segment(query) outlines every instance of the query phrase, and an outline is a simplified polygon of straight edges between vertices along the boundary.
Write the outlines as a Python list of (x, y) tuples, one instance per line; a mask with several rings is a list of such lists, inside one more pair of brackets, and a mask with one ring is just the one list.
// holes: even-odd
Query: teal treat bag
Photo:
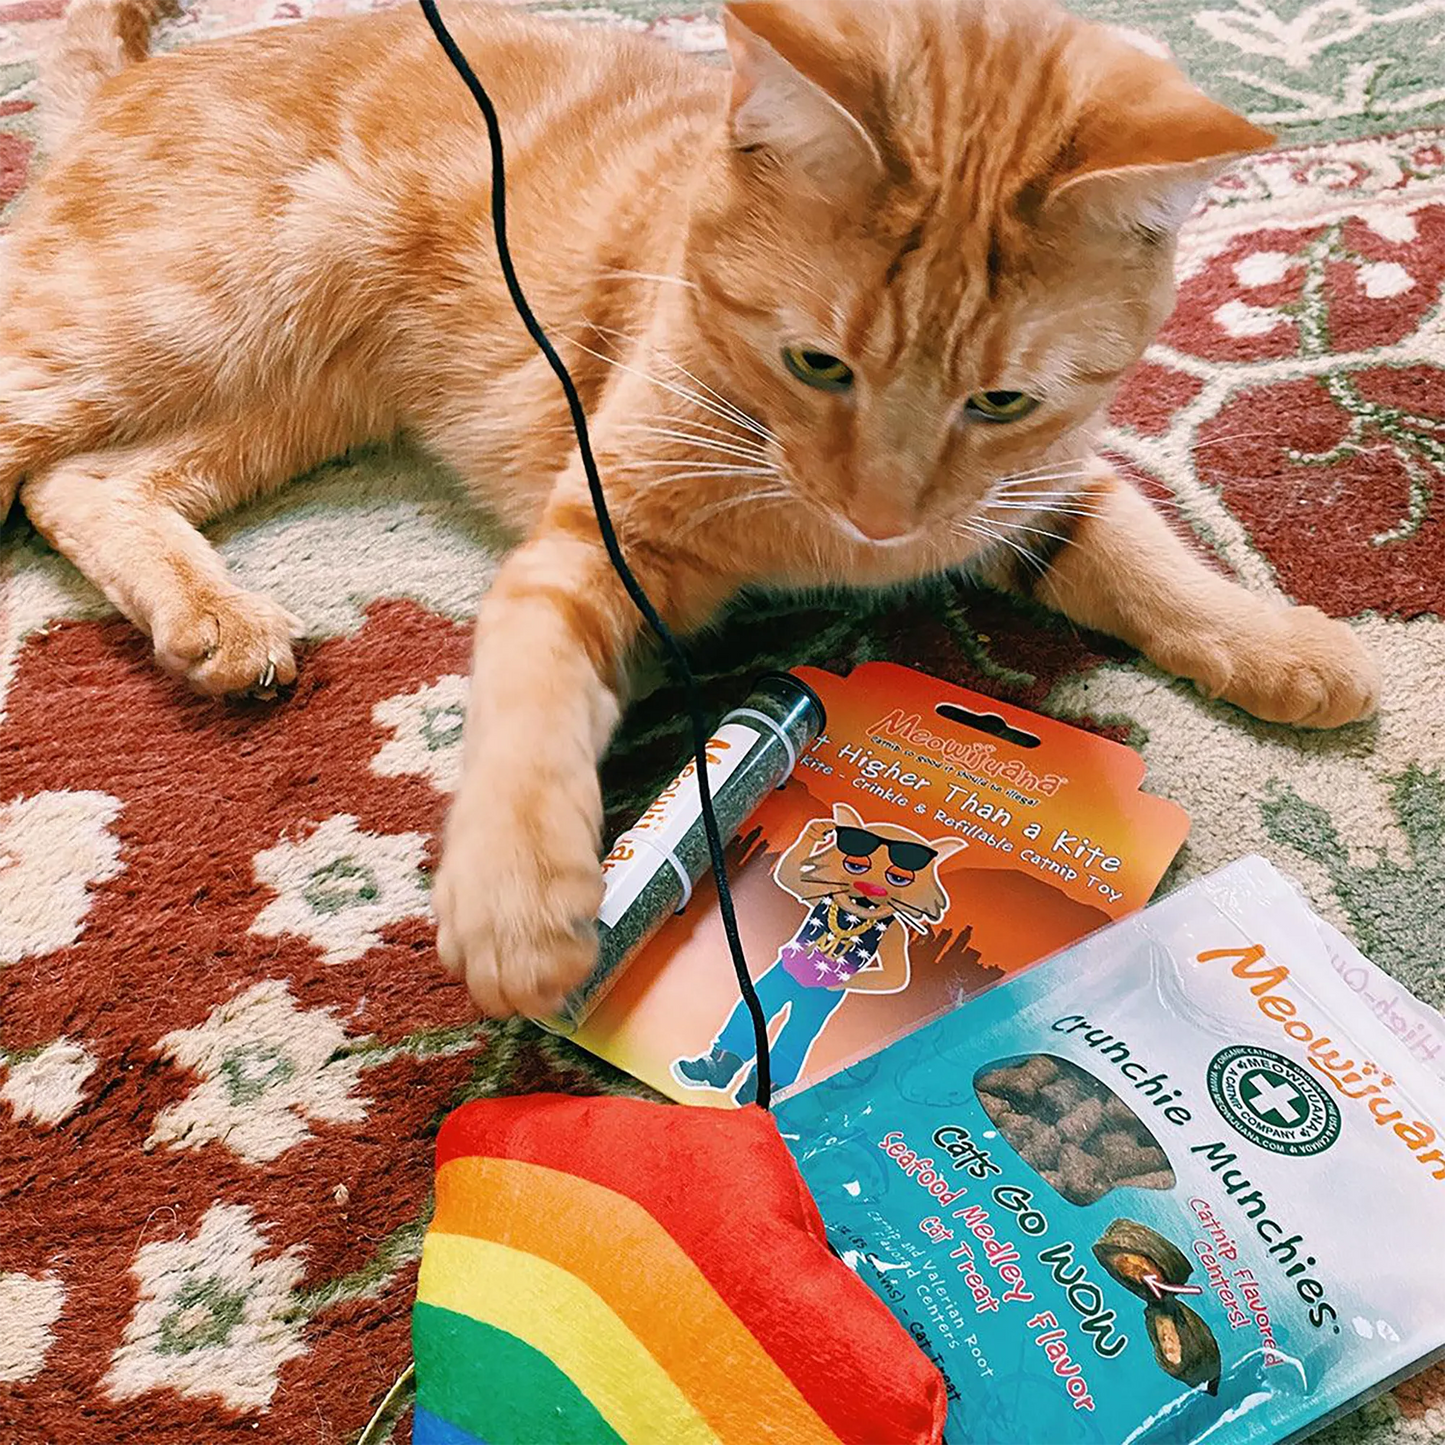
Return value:
[(1367, 964), (1311, 913), (1293, 887), (1262, 860), (1245, 860), (1106, 930), (785, 1102), (776, 1113), (840, 1255), (876, 1289), (946, 1378), (950, 1402), (945, 1445), (1186, 1445), (1285, 1441), (1430, 1361), (1445, 1345), (1445, 1088), (1427, 1061), (1441, 1021), (1415, 1001), (1372, 1009), (1358, 980)]

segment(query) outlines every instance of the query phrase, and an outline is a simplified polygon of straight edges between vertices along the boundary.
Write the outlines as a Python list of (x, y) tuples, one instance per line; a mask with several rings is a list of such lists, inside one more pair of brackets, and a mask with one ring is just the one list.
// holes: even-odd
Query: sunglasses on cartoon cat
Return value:
[(870, 858), (880, 846), (886, 846), (889, 858), (895, 867), (915, 873), (923, 868), (937, 856), (936, 850), (924, 844), (902, 840), (887, 840), (865, 829), (840, 825), (835, 830), (835, 839), (840, 850), (847, 858)]

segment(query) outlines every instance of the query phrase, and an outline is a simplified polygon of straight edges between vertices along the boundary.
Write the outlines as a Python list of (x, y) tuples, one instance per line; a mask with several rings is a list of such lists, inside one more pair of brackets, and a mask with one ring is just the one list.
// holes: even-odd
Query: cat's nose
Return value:
[(880, 543), (896, 542), (910, 535), (915, 528), (914, 518), (897, 504), (874, 503), (870, 504), (856, 504), (849, 509), (846, 519), (856, 533), (865, 540)]
[(884, 887), (866, 882), (860, 882), (856, 885), (857, 891), (867, 897), (876, 898), (882, 898), (887, 896), (887, 891)]
[(912, 508), (902, 503), (894, 497), (865, 497), (855, 496), (845, 515), (848, 525), (867, 542), (897, 542), (910, 535), (918, 524)]

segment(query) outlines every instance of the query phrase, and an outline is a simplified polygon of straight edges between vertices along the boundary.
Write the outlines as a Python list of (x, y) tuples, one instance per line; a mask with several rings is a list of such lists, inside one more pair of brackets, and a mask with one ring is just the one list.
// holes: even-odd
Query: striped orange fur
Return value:
[[(730, 73), (623, 34), (573, 31), (503, 11), (453, 5), (448, 16), (498, 103), (506, 133), (514, 249), (534, 306), (563, 347), (588, 404), (611, 501), (636, 570), (673, 623), (695, 627), (744, 584), (882, 584), (962, 566), (1129, 640), (1161, 664), (1268, 719), (1331, 727), (1372, 710), (1377, 676), (1348, 630), (1312, 611), (1272, 609), (1198, 563), (1140, 497), (1093, 458), (1090, 428), (1172, 304), (1173, 233), (1212, 175), (1269, 138), (1192, 87), (1167, 64), (1041, 0), (739, 0), (727, 14)], [(298, 619), (234, 584), (197, 526), (344, 448), (405, 434), (450, 465), (524, 540), (503, 567), (478, 619), (465, 768), (436, 885), (440, 953), (487, 1011), (545, 1010), (590, 967), (599, 893), (597, 760), (619, 715), (619, 673), (639, 626), (601, 551), (558, 388), (511, 313), (491, 245), (485, 136), (466, 92), (411, 9), (263, 31), (139, 61), (155, 0), (73, 0), (50, 76), (53, 156), (6, 236), (0, 284), (0, 513), (17, 491), (33, 523), (152, 638), (160, 663), (212, 694), (292, 680)]]

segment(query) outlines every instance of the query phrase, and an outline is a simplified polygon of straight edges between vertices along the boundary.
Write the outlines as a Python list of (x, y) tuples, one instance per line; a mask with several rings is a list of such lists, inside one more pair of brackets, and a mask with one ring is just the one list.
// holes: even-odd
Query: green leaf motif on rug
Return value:
[(36, 66), (33, 60), (23, 60), (0, 64), (0, 102), (11, 100), (36, 78)]
[(189, 1281), (176, 1295), (171, 1309), (161, 1322), (156, 1350), (166, 1355), (181, 1355), (224, 1344), (242, 1318), (246, 1300), (245, 1292), (225, 1287), (217, 1277)]
[(1408, 844), (1409, 862), (1399, 864), (1381, 848), (1371, 862), (1354, 863), (1333, 817), (1325, 808), (1302, 798), (1286, 784), (1275, 784), (1259, 807), (1270, 839), (1315, 860), (1328, 872), (1334, 891), (1353, 926), (1359, 946), (1369, 958), (1425, 1000), (1438, 1006), (1445, 1001), (1445, 989), (1437, 971), (1439, 958), (1445, 957), (1445, 911), (1421, 903), (1445, 897), (1445, 775), (1413, 766), (1391, 781), (1391, 807)]
[(374, 902), (380, 895), (380, 889), (374, 872), (350, 856), (343, 856), (329, 862), (311, 874), (303, 891), (304, 899), (317, 914), (331, 915), (361, 903)]
[[(1439, 427), (1438, 418), (1417, 409), (1390, 405), (1365, 398), (1354, 375), (1343, 365), (1320, 376), (1319, 383), (1349, 420), (1347, 434), (1330, 448), (1313, 452), (1292, 447), (1285, 452), (1290, 460), (1305, 466), (1332, 468), (1372, 450), (1392, 449), (1409, 483), (1402, 514), (1396, 523), (1371, 538), (1376, 547), (1414, 539), (1425, 524), (1435, 492), (1431, 474), (1445, 473), (1445, 443), (1430, 433)], [(1389, 271), (1388, 282), (1403, 291), (1416, 284), (1403, 267), (1379, 263), (1346, 243), (1346, 225), (1337, 222), (1292, 253), (1305, 269), (1299, 302), (1272, 308), (1276, 314), (1293, 318), (1298, 326), (1301, 357), (1315, 359), (1333, 356), (1339, 349), (1330, 331), (1327, 282), (1330, 268), (1346, 263), (1355, 269), (1355, 283), (1365, 288), (1369, 279)], [(1439, 316), (1438, 304), (1422, 326)]]
[(461, 742), (464, 720), (464, 708), (455, 704), (426, 707), (423, 711), (420, 734), (428, 753), (457, 746)]
[(220, 1064), (220, 1069), (231, 1104), (235, 1106), (250, 1102), (271, 1089), (290, 1080), (296, 1073), (295, 1066), (276, 1045), (261, 1042), (247, 1044), (225, 1055)]

